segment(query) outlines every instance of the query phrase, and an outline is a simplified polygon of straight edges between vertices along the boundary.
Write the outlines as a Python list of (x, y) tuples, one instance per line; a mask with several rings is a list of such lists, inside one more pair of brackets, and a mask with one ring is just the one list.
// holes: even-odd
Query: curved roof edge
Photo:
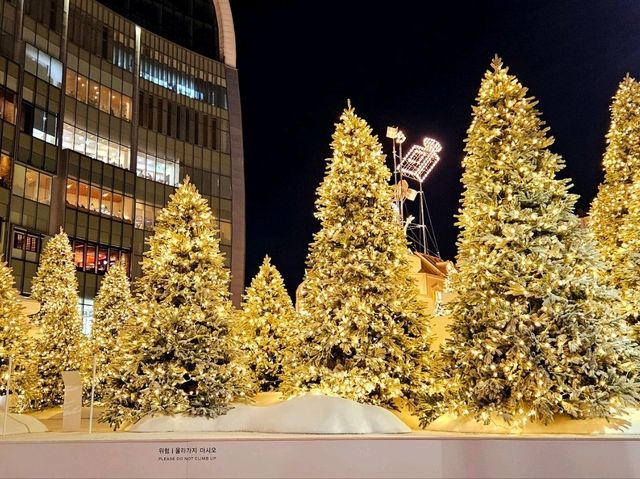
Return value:
[(220, 57), (225, 64), (236, 69), (236, 47), (235, 34), (232, 14), (229, 0), (213, 0), (213, 3), (217, 20), (219, 35), (218, 41), (220, 50)]

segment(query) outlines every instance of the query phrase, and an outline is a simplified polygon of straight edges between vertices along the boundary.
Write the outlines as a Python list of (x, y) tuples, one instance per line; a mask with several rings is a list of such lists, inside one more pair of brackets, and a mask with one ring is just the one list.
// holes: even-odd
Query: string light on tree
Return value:
[(637, 239), (640, 234), (640, 213), (637, 208), (640, 201), (640, 176), (638, 172), (640, 168), (640, 84), (633, 78), (627, 75), (620, 84), (611, 105), (611, 123), (607, 136), (607, 146), (603, 161), (605, 177), (591, 208), (589, 224), (594, 233), (600, 253), (608, 263), (607, 279), (621, 291), (620, 311), (630, 324), (636, 324), (640, 314), (640, 250)]
[(333, 136), (333, 156), (328, 163), (324, 180), (318, 189), (316, 217), (320, 220), (321, 228), (310, 247), (302, 297), (303, 316), (297, 332), (298, 345), (293, 351), (292, 363), (286, 368), (281, 389), (288, 395), (299, 394), (310, 390), (343, 397), (370, 404), (392, 406), (397, 398), (414, 402), (417, 396), (429, 397), (431, 387), (428, 321), (418, 301), (416, 287), (408, 273), (408, 243), (393, 207), (393, 189), (388, 183), (391, 173), (385, 164), (380, 144), (368, 125), (349, 107), (342, 114)]
[(229, 296), (229, 273), (224, 266), (224, 257), (220, 250), (216, 221), (206, 200), (186, 178), (171, 196), (169, 203), (157, 217), (153, 236), (149, 240), (149, 247), (142, 262), (142, 275), (137, 284), (139, 308), (135, 322), (127, 333), (130, 341), (126, 359), (120, 367), (120, 379), (114, 383), (119, 389), (116, 394), (107, 398), (105, 413), (101, 419), (117, 428), (122, 422), (134, 422), (147, 414), (181, 414), (214, 418), (229, 411), (231, 401), (245, 399), (253, 390), (252, 374), (237, 361), (237, 347), (230, 333), (233, 312)]
[(34, 342), (34, 359), (38, 365), (39, 385), (39, 398), (33, 404), (37, 410), (62, 404), (64, 387), (61, 375), (63, 371), (79, 371), (85, 383), (89, 378), (89, 352), (87, 339), (82, 332), (82, 319), (78, 310), (78, 285), (72, 250), (67, 236), (62, 230), (48, 241), (43, 250), (37, 272), (32, 284), (32, 298), (40, 302), (40, 311), (32, 317), (40, 330)]
[(291, 331), (296, 328), (297, 317), (291, 299), (286, 291), (283, 279), (276, 267), (272, 265), (269, 256), (266, 256), (258, 272), (245, 292), (242, 308), (238, 315), (238, 342), (247, 355), (248, 366), (255, 373), (259, 388), (263, 392), (277, 390), (280, 384), (284, 364), (287, 360), (289, 349), (292, 345)]
[(95, 398), (99, 403), (105, 395), (111, 394), (107, 385), (108, 376), (115, 374), (114, 366), (123, 355), (128, 344), (120, 334), (123, 328), (132, 321), (135, 316), (135, 303), (132, 295), (125, 265), (123, 262), (116, 262), (110, 266), (107, 272), (101, 281), (100, 288), (94, 302), (94, 315), (90, 340), (91, 352), (96, 358)]
[(14, 281), (11, 270), (3, 260), (0, 264), (0, 397), (7, 397), (7, 392), (6, 386), (9, 382), (9, 358), (12, 358), (11, 391), (11, 402), (14, 411), (21, 412), (29, 407), (31, 402), (37, 399), (39, 389), (36, 373), (36, 366), (30, 354), (33, 348), (32, 339), (29, 333), (31, 328), (18, 293), (14, 286)]
[(616, 292), (601, 285), (600, 276), (603, 268), (592, 237), (573, 212), (577, 196), (569, 193), (570, 180), (555, 178), (563, 166), (563, 160), (548, 149), (554, 143), (535, 108), (536, 103), (513, 75), (495, 58), (480, 87), (465, 147), (462, 206), (457, 220), (461, 231), (458, 242), (457, 271), (451, 275), (451, 285), (458, 297), (444, 307), (452, 318), (451, 335), (443, 351), (445, 379), (448, 386), (444, 399), (445, 406), (459, 415), (471, 414), (485, 423), (498, 416), (510, 421), (551, 421), (555, 415), (565, 413), (575, 418), (616, 416), (638, 402), (638, 350), (626, 336), (626, 330), (612, 307)]

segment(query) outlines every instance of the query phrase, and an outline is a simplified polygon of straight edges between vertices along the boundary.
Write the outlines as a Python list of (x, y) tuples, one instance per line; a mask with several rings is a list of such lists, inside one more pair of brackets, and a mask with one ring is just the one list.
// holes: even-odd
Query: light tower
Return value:
[[(422, 145), (413, 145), (405, 155), (403, 155), (403, 144), (406, 140), (404, 133), (396, 127), (388, 127), (386, 136), (392, 140), (392, 145), (395, 187), (396, 189), (395, 204), (411, 245), (415, 250), (424, 254), (434, 254), (439, 257), (440, 255), (431, 220), (423, 188), (423, 183), (440, 159), (439, 154), (442, 150), (442, 145), (433, 138), (425, 137)], [(407, 204), (407, 200), (414, 202), (418, 198), (417, 208)], [(409, 181), (416, 184), (417, 189), (411, 188)]]

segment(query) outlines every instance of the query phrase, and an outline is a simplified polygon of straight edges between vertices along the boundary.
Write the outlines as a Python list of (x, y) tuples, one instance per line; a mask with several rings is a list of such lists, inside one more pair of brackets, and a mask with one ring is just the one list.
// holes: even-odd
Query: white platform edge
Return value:
[[(81, 433), (47, 433), (0, 439), (0, 478), (58, 477), (63, 478), (196, 478), (213, 477), (236, 478), (400, 478), (600, 478), (604, 477), (631, 478), (640, 477), (640, 438), (626, 436), (606, 437), (508, 437), (441, 435), (430, 433), (414, 433), (401, 435), (325, 436), (306, 435), (226, 434), (155, 434), (105, 433), (90, 435)], [(176, 453), (174, 448), (184, 448), (195, 452)], [(214, 447), (216, 452), (203, 452)], [(173, 452), (164, 454), (162, 448)]]

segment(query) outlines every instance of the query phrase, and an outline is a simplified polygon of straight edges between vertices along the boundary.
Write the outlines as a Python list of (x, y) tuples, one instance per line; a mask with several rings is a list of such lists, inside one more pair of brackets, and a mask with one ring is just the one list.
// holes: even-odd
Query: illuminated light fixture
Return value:
[(396, 201), (404, 201), (405, 199), (410, 201), (414, 201), (417, 196), (418, 192), (410, 187), (407, 181), (403, 179), (399, 183), (395, 185), (395, 197)]
[(424, 138), (423, 143), (424, 146), (414, 145), (404, 157), (398, 167), (401, 174), (422, 183), (433, 169), (440, 159), (438, 154), (442, 149), (441, 143), (431, 138)]
[(394, 142), (398, 144), (402, 144), (406, 139), (406, 137), (403, 132), (396, 127), (390, 126), (388, 126), (386, 132), (386, 137), (391, 139), (395, 141)]

